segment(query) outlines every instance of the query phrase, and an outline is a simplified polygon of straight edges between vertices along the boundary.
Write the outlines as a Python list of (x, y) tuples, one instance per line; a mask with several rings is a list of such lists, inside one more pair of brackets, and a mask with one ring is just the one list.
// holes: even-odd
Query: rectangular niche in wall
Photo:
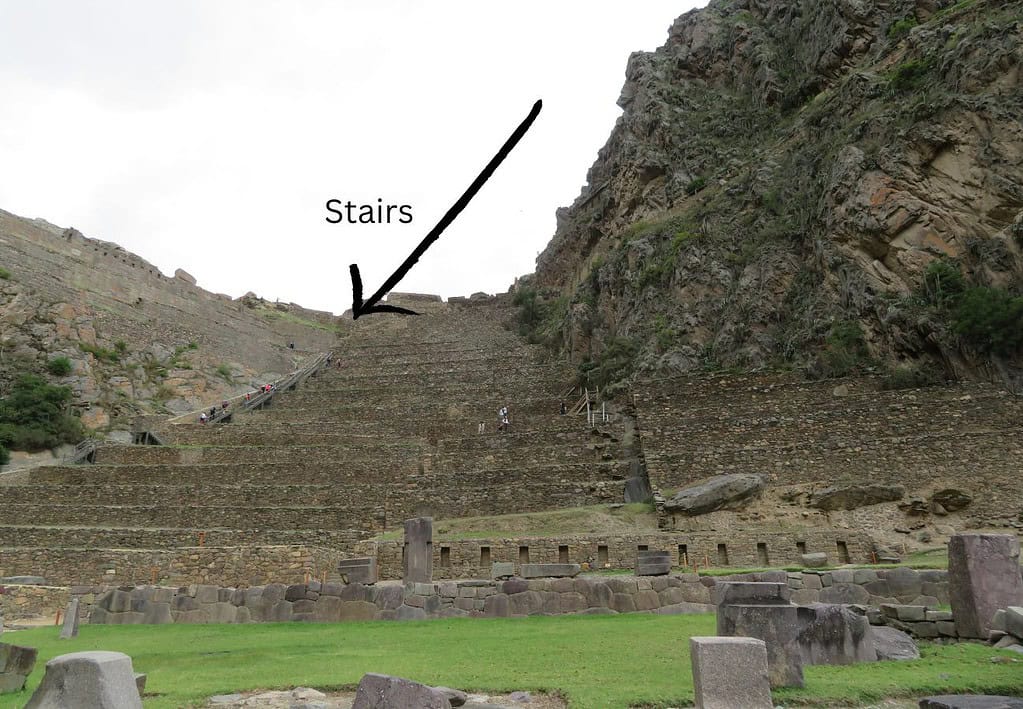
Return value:
[(768, 566), (770, 563), (767, 546), (766, 543), (757, 543), (757, 551), (758, 563), (763, 566)]
[(480, 546), (480, 568), (487, 570), (491, 565), (491, 550), (489, 546)]
[(688, 567), (689, 565), (688, 549), (686, 544), (678, 544), (678, 564), (683, 567)]
[(529, 550), (529, 546), (519, 546), (519, 564), (530, 564)]
[(717, 546), (717, 564), (720, 566), (728, 566), (729, 564), (728, 556), (727, 545), (723, 543), (719, 543)]
[(598, 568), (604, 568), (607, 566), (609, 557), (608, 554), (608, 547), (605, 545), (599, 545), (597, 549), (597, 564)]
[(450, 547), (444, 546), (440, 546), (440, 555), (439, 566), (444, 567), (450, 567), (451, 564), (450, 559)]
[(559, 545), (558, 550), (558, 563), (563, 564), (569, 564), (569, 547), (566, 545)]
[(850, 557), (846, 542), (844, 541), (836, 541), (836, 545), (840, 564), (846, 564), (850, 563)]

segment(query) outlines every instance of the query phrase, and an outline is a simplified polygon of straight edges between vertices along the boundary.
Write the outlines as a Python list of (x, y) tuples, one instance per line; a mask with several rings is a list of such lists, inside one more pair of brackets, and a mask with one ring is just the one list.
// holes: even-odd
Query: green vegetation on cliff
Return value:
[(29, 451), (38, 451), (55, 447), (63, 443), (74, 443), (82, 438), (83, 432), (80, 421), (69, 413), (68, 407), (71, 397), (71, 390), (66, 387), (51, 385), (38, 375), (24, 374), (16, 379), (10, 393), (0, 400), (0, 447)]

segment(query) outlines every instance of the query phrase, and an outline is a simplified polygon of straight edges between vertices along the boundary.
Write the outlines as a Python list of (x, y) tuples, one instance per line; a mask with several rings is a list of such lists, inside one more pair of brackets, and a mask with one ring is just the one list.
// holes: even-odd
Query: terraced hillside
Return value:
[[(234, 582), (286, 576), (287, 570), (323, 573), (357, 541), (396, 527), (413, 514), (431, 514), (438, 518), (541, 510), (622, 500), (627, 465), (620, 463), (614, 431), (589, 431), (580, 419), (558, 415), (569, 372), (542, 360), (540, 352), (500, 325), (509, 308), (503, 299), (458, 305), (412, 299), (421, 316), (364, 318), (347, 328), (335, 353), (342, 366), (324, 369), (297, 390), (278, 394), (268, 409), (236, 415), (230, 424), (171, 424), (159, 431), (163, 446), (103, 446), (94, 465), (47, 467), (8, 477), (2, 491), (5, 512), (0, 524), (0, 575), (35, 572), (59, 583), (167, 580), (231, 575)], [(509, 405), (512, 425), (508, 433), (495, 431), (497, 409)]]
[[(745, 524), (796, 523), (808, 526), (819, 524), (865, 529), (877, 538), (901, 538), (906, 542), (936, 540), (950, 529), (1023, 528), (1023, 498), (1017, 484), (1023, 452), (1023, 398), (991, 384), (965, 383), (896, 391), (883, 391), (879, 377), (809, 382), (791, 375), (747, 374), (689, 376), (638, 383), (634, 389), (645, 460), (652, 487), (666, 494), (709, 476), (725, 473), (763, 474), (769, 485), (766, 498), (743, 513)], [(810, 504), (814, 494), (826, 488), (869, 485), (903, 486), (905, 494), (901, 501), (824, 512)], [(743, 523), (733, 513), (674, 519), (666, 526), (689, 529), (720, 528)], [(960, 509), (948, 510), (933, 504), (933, 494), (943, 490), (958, 490), (970, 501)]]

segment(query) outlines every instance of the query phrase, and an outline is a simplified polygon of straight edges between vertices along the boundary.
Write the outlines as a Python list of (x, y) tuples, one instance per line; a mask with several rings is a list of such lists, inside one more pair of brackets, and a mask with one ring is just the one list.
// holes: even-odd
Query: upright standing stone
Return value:
[(987, 639), (991, 628), (991, 619), (996, 610), (1012, 606), (1023, 605), (1023, 582), (1020, 570), (1020, 546), (1016, 536), (999, 534), (956, 534), (951, 537), (948, 546), (948, 572), (949, 594), (958, 637)]
[(405, 583), (431, 583), (433, 559), (432, 554), (432, 517), (420, 517), (404, 521), (404, 528), (403, 579)]
[(142, 702), (137, 687), (130, 657), (122, 653), (103, 651), (89, 651), (62, 655), (52, 659), (47, 663), (44, 678), (24, 709), (80, 709), (84, 707), (91, 709), (142, 709)]
[(69, 639), (77, 636), (79, 631), (79, 610), (80, 600), (78, 596), (74, 596), (69, 602), (66, 612), (62, 629), (58, 639)]
[(768, 662), (766, 644), (762, 640), (745, 637), (690, 637), (690, 646), (696, 708), (704, 709), (773, 709), (768, 676)]

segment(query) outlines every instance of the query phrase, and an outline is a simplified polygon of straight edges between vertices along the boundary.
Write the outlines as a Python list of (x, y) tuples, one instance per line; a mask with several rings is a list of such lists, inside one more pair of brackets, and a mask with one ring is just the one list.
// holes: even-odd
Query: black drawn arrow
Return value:
[(386, 312), (399, 313), (405, 315), (418, 315), (415, 311), (400, 307), (378, 303), (390, 290), (396, 286), (418, 260), (469, 203), (529, 129), (539, 114), (542, 107), (542, 100), (537, 100), (529, 113), (467, 189), (409, 256), (368, 300), (363, 301), (362, 295), (363, 291), (361, 278), (357, 264), (351, 264), (350, 269), (353, 291), (353, 321), (366, 314)]

